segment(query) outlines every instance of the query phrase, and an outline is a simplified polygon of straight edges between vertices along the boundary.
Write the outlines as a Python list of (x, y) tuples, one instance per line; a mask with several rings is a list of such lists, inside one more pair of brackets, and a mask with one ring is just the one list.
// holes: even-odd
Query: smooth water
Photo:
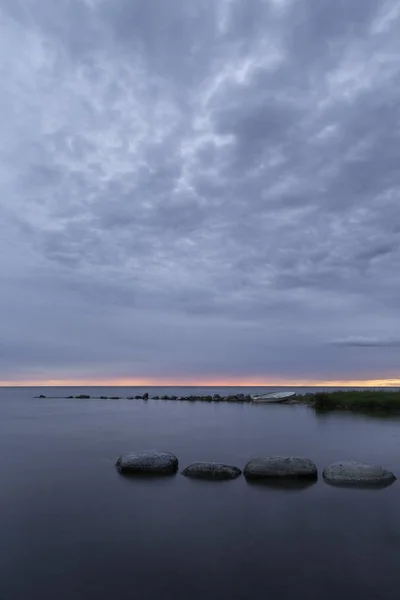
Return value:
[(381, 490), (337, 489), (324, 484), (322, 480), (306, 488), (286, 488), (247, 484), (243, 477), (229, 482), (198, 482), (181, 477), (128, 479), (119, 475), (113, 464), (120, 453), (151, 448), (176, 452), (182, 468), (194, 460), (222, 460), (242, 467), (250, 458), (262, 454), (304, 455), (314, 460), (321, 471), (329, 462), (350, 457), (383, 464), (400, 476), (400, 419), (340, 413), (318, 415), (310, 407), (296, 406), (160, 401), (32, 399), (40, 392), (48, 395), (87, 394), (129, 395), (137, 390), (41, 390), (26, 389), (0, 389), (0, 600), (165, 600), (246, 599), (250, 598), (328, 600), (342, 598), (398, 599), (400, 579), (400, 482)]

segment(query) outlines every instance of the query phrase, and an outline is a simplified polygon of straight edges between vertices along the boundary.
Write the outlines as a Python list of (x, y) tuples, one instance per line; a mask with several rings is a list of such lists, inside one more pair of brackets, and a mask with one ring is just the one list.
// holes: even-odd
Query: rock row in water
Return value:
[[(252, 459), (246, 465), (243, 472), (247, 480), (280, 481), (316, 481), (318, 477), (318, 471), (316, 466), (309, 458), (297, 457), (265, 456)], [(339, 461), (324, 469), (323, 476), (325, 481), (333, 485), (371, 486), (388, 486), (397, 479), (393, 473), (384, 467), (353, 461)], [(175, 474), (178, 468), (178, 459), (173, 453), (152, 451), (130, 453), (118, 458), (116, 465), (120, 473), (134, 475), (147, 474), (168, 475)], [(182, 472), (183, 476), (200, 479), (219, 480), (235, 479), (241, 475), (241, 470), (236, 466), (215, 462), (198, 461), (185, 468)]]
[[(136, 399), (147, 400), (151, 399), (154, 400), (190, 401), (215, 402), (221, 401), (228, 402), (252, 402), (253, 400), (251, 395), (238, 394), (229, 396), (221, 396), (218, 394), (203, 396), (177, 396), (173, 395), (169, 396), (165, 395), (160, 397), (156, 396), (150, 397), (148, 393), (145, 394), (125, 397), (117, 396), (97, 396), (93, 397), (83, 394), (75, 396), (57, 397), (59, 399), (90, 399), (113, 400), (120, 400), (125, 399), (132, 400)], [(35, 398), (55, 398), (42, 395), (33, 397)]]

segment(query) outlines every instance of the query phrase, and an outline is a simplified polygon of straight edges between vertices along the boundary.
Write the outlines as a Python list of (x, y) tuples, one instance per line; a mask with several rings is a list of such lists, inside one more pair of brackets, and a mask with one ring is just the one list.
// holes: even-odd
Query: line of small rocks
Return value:
[[(270, 482), (315, 482), (318, 478), (318, 471), (314, 462), (307, 458), (299, 457), (265, 456), (251, 459), (244, 468), (243, 473), (247, 480)], [(333, 463), (323, 470), (323, 477), (326, 482), (333, 485), (352, 486), (371, 486), (384, 487), (393, 483), (396, 479), (395, 475), (385, 467), (354, 461), (345, 460)], [(117, 470), (124, 475), (172, 475), (177, 472), (179, 464), (178, 458), (173, 453), (152, 451), (132, 453), (119, 457), (116, 463)], [(181, 474), (194, 479), (224, 480), (235, 479), (242, 474), (242, 470), (236, 466), (215, 462), (195, 462), (184, 469)]]
[[(156, 395), (150, 397), (148, 393), (142, 395), (128, 396), (92, 396), (83, 394), (74, 396), (73, 395), (60, 397), (56, 398), (65, 399), (90, 399), (113, 400), (120, 400), (124, 399), (131, 400), (162, 400), (185, 401), (222, 402), (220, 401), (231, 402), (251, 402), (253, 397), (249, 394), (238, 394), (226, 396), (222, 396), (218, 394), (202, 396), (197, 396), (193, 395), (187, 396), (164, 395), (160, 396)], [(49, 399), (54, 398), (54, 397), (41, 394), (34, 398)]]

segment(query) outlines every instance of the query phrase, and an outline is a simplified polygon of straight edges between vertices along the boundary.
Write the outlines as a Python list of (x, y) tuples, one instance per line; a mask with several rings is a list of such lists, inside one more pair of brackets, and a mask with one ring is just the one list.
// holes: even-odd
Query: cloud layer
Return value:
[(3, 0), (0, 9), (1, 126), (0, 199), (0, 380), (104, 378), (146, 378), (196, 380), (374, 379), (400, 376), (398, 344), (354, 343), (356, 339), (400, 340), (399, 299), (400, 239), (400, 2), (396, 0), (299, 1), (289, 0), (216, 0), (212, 2), (124, 0)]

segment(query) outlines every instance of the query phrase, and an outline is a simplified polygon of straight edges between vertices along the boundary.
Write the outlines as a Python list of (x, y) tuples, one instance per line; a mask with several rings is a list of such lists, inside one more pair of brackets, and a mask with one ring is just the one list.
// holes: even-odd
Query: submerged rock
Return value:
[(74, 397), (77, 399), (89, 399), (91, 398), (90, 395), (86, 395), (82, 394)]
[(215, 480), (220, 480), (235, 479), (241, 475), (241, 471), (238, 467), (221, 463), (209, 462), (194, 462), (182, 471), (182, 475), (192, 478)]
[(277, 457), (258, 457), (248, 462), (244, 470), (245, 477), (252, 479), (272, 479), (291, 478), (295, 479), (303, 478), (316, 479), (318, 475), (317, 467), (312, 461), (306, 458), (296, 457)]
[(326, 482), (333, 485), (354, 486), (384, 486), (389, 485), (396, 480), (395, 475), (387, 469), (381, 466), (354, 461), (340, 461), (332, 464), (324, 469), (323, 476)]
[(153, 450), (137, 453), (132, 453), (118, 458), (116, 465), (120, 473), (129, 474), (171, 474), (176, 472), (178, 468), (178, 458), (171, 453), (165, 452), (158, 452)]

